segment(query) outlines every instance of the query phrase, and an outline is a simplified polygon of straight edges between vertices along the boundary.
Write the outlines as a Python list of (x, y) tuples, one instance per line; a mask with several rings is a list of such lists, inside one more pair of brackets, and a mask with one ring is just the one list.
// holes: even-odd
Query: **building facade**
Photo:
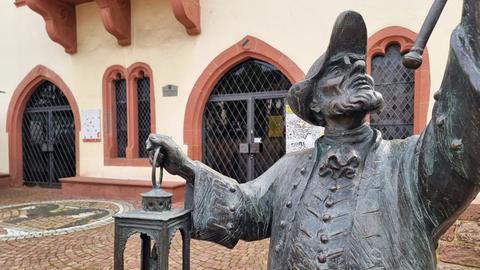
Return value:
[[(315, 59), (325, 51), (336, 15), (348, 8), (362, 13), (369, 29), (368, 68), (377, 81), (377, 86), (387, 98), (388, 107), (382, 114), (371, 117), (371, 123), (384, 132), (388, 138), (403, 137), (421, 132), (430, 117), (434, 92), (440, 86), (447, 57), (450, 33), (459, 21), (462, 1), (453, 1), (448, 4), (429, 42), (423, 67), (415, 72), (401, 69), (398, 60), (412, 45), (431, 4), (427, 1), (344, 1), (338, 2), (316, 1), (298, 1), (294, 3), (278, 1), (164, 0), (89, 1), (85, 0), (44, 1), (40, 0), (13, 0), (0, 2), (3, 41), (0, 45), (2, 57), (0, 88), (0, 126), (0, 172), (9, 175), (9, 185), (33, 184), (58, 185), (58, 179), (67, 178), (63, 187), (78, 194), (91, 192), (90, 184), (96, 183), (121, 193), (133, 187), (142, 189), (147, 183), (150, 170), (144, 151), (144, 142), (149, 133), (161, 133), (171, 135), (193, 159), (200, 159), (242, 181), (252, 179), (284, 154), (284, 96), (290, 84), (302, 79)], [(262, 151), (241, 153), (241, 144), (255, 144), (261, 141), (263, 147), (278, 150), (274, 156), (262, 156)], [(168, 183), (174, 187), (181, 186), (181, 179), (167, 174)], [(387, 74), (396, 74), (397, 78), (389, 78)]]
[[(459, 21), (462, 1), (449, 1), (428, 44), (422, 67), (416, 71), (408, 71), (399, 64), (399, 59), (412, 45), (430, 7), (431, 1), (385, 1), (381, 0), (307, 1), (250, 0), (240, 1), (210, 0), (75, 0), (0, 0), (0, 33), (3, 38), (0, 47), (0, 186), (17, 186), (25, 184), (59, 187), (67, 194), (122, 198), (138, 198), (138, 192), (148, 189), (150, 170), (144, 151), (145, 140), (149, 133), (162, 133), (172, 136), (192, 159), (202, 160), (211, 166), (241, 181), (247, 181), (259, 175), (286, 152), (285, 116), (288, 111), (284, 98), (290, 85), (302, 79), (316, 58), (326, 50), (333, 24), (337, 15), (347, 9), (356, 10), (364, 16), (369, 32), (367, 68), (375, 79), (377, 88), (385, 97), (387, 106), (383, 112), (370, 117), (371, 124), (382, 131), (386, 138), (400, 138), (420, 133), (430, 118), (434, 92), (440, 87), (448, 54), (450, 34)], [(478, 203), (472, 206), (442, 239), (441, 261), (472, 266), (480, 266), (478, 250)], [(182, 201), (184, 182), (177, 177), (166, 174), (166, 188), (174, 192), (174, 200)]]

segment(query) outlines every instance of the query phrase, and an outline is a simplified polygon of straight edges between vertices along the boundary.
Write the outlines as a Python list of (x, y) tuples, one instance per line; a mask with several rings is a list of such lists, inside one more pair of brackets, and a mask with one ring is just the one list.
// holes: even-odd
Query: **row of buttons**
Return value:
[[(285, 230), (287, 223), (285, 220), (281, 220), (280, 223), (280, 228)], [(305, 167), (301, 167), (299, 171), (302, 176), (303, 176), (306, 174), (307, 170)], [(293, 201), (289, 200), (285, 203), (285, 207), (290, 209), (292, 206), (292, 202)], [(281, 241), (279, 244), (275, 245), (274, 249), (277, 253), (278, 252), (281, 250)], [(292, 190), (293, 190), (297, 189), (298, 185), (298, 182), (295, 182), (292, 186)], [(313, 156), (309, 154), (308, 159), (310, 159), (311, 160)]]
[[(321, 251), (319, 255), (317, 257), (318, 262), (323, 264), (327, 262), (327, 255)], [(335, 203), (333, 199), (332, 199), (330, 195), (325, 202), (325, 207), (327, 208), (331, 208), (333, 207)], [(336, 183), (327, 188), (331, 193), (335, 193), (339, 188), (338, 184), (336, 182), (337, 179), (334, 179), (335, 182)], [(320, 235), (320, 239), (321, 243), (326, 244), (330, 241), (329, 236), (325, 234), (321, 234), (323, 235)], [(322, 215), (322, 220), (326, 223), (332, 219), (332, 216), (328, 213), (326, 213)]]

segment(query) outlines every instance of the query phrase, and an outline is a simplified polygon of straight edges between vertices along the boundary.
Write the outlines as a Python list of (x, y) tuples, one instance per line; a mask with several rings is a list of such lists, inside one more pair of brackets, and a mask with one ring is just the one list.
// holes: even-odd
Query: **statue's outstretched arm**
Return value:
[(193, 207), (192, 217), (193, 223), (193, 238), (215, 242), (230, 248), (234, 247), (239, 239), (250, 241), (262, 239), (269, 237), (272, 219), (275, 181), (278, 177), (278, 164), (283, 161), (281, 159), (274, 167), (270, 169), (258, 178), (244, 184), (240, 184), (236, 181), (217, 172), (200, 162), (195, 161), (197, 169), (195, 183), (193, 187), (193, 201), (191, 204)]
[(161, 157), (157, 159), (157, 166), (163, 166), (169, 173), (183, 177), (187, 182), (186, 206), (193, 209), (192, 214), (192, 220), (193, 224), (192, 237), (198, 239), (206, 240), (218, 243), (230, 248), (234, 247), (239, 239), (248, 240), (255, 240), (269, 237), (272, 215), (272, 203), (274, 195), (274, 183), (282, 166), (282, 159), (258, 178), (242, 185), (235, 180), (223, 175), (207, 166), (199, 161), (192, 161), (183, 153), (175, 142), (168, 136), (157, 134), (151, 134), (147, 142), (147, 149), (151, 157), (159, 147)]
[(447, 66), (441, 88), (435, 95), (435, 103), (432, 118), (427, 128), (420, 139), (418, 147), (418, 167), (419, 195), (425, 210), (429, 212), (427, 216), (427, 224), (432, 230), (433, 235), (438, 238), (454, 221), (475, 197), (479, 191), (480, 177), (480, 11), (480, 0), (465, 0), (462, 21), (452, 34), (450, 51)]

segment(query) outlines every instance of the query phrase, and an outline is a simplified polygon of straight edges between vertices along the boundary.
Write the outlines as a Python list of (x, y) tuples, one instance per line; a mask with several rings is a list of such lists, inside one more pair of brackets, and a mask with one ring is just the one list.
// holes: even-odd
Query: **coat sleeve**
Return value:
[(465, 0), (462, 21), (454, 31), (451, 38), (451, 46), (447, 66), (441, 88), (435, 95), (435, 103), (432, 118), (427, 128), (423, 133), (417, 146), (419, 195), (427, 225), (431, 230), (434, 239), (438, 239), (475, 197), (479, 191), (480, 175), (480, 13), (476, 12), (480, 9), (480, 0)]
[(193, 226), (192, 233), (192, 237), (196, 239), (212, 241), (220, 244), (229, 248), (233, 248), (240, 238), (247, 241), (263, 239), (269, 237), (272, 220), (272, 201), (275, 193), (273, 189), (275, 180), (277, 176), (275, 169), (281, 163), (281, 159), (271, 168), (258, 178), (244, 184), (240, 184), (236, 181), (217, 172), (200, 162), (196, 161), (197, 168), (196, 172), (195, 183), (193, 190), (192, 220)]

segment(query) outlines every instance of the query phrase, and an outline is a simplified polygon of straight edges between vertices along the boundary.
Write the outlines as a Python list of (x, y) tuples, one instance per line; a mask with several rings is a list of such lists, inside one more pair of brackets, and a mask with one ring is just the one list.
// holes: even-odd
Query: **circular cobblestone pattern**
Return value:
[(111, 223), (113, 220), (112, 216), (117, 213), (122, 212), (127, 208), (132, 208), (124, 203), (120, 203), (108, 201), (84, 200), (64, 200), (62, 201), (54, 201), (38, 202), (10, 205), (0, 207), (0, 240), (6, 240), (14, 238), (22, 238), (41, 237), (49, 235), (55, 235), (84, 230), (93, 228)]

